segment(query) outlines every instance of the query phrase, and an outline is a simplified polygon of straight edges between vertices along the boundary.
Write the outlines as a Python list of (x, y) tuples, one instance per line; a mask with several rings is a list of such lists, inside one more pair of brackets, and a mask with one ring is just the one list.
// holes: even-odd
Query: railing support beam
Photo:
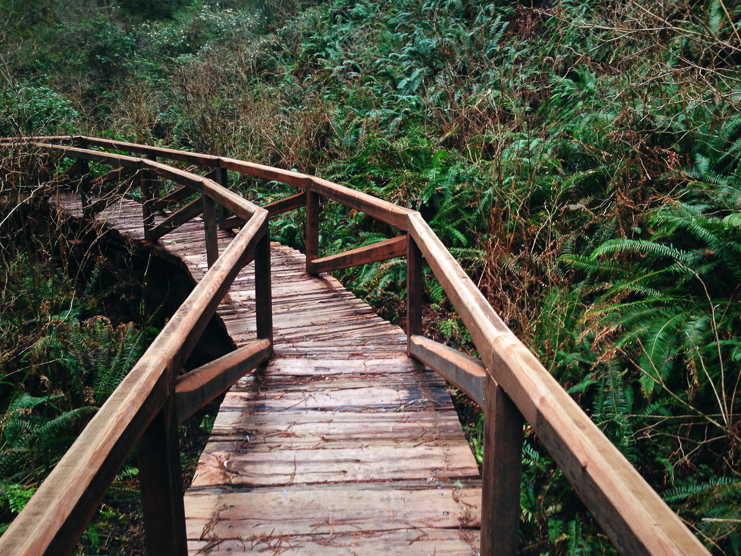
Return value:
[(319, 195), (311, 191), (307, 191), (306, 206), (306, 269), (307, 273), (311, 273), (311, 262), (318, 258), (318, 239), (319, 217)]
[(518, 537), (520, 514), (520, 497), (523, 430), (523, 418), (518, 409), (494, 379), (487, 373), (485, 393), (484, 456), (482, 478), (481, 555), (514, 556), (518, 553)]
[(272, 304), (269, 226), (266, 226), (266, 230), (263, 236), (256, 245), (254, 262), (255, 268), (256, 323), (258, 339), (269, 339), (271, 347), (273, 343)]
[(170, 395), (161, 410), (156, 416), (137, 443), (137, 451), (147, 554), (151, 556), (187, 556), (187, 541), (178, 437), (177, 418), (174, 396)]
[(424, 285), (423, 280), (422, 253), (413, 238), (408, 237), (407, 242), (407, 355), (411, 356), (412, 352), (411, 347), (411, 340), (413, 336), (423, 336), (422, 315), (422, 298)]
[[(220, 167), (215, 169), (215, 176), (214, 181), (228, 190), (228, 170)], [(229, 212), (222, 204), (218, 204), (218, 215), (219, 229), (227, 229), (227, 220), (229, 217)]]
[(207, 261), (208, 268), (212, 268), (219, 256), (219, 251), (217, 229), (216, 202), (204, 194), (202, 195), (203, 211), (203, 217), (205, 238)]

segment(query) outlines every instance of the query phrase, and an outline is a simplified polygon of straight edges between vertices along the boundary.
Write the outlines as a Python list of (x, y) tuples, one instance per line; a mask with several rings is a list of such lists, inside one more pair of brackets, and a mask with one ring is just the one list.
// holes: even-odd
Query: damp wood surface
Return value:
[[(415, 554), (464, 555), (478, 554), (481, 496), (479, 471), (453, 407), (445, 382), (435, 373), (406, 356), (407, 338), (400, 328), (382, 319), (330, 275), (308, 276), (304, 254), (273, 242), (271, 246), (272, 301), (275, 357), (238, 381), (227, 393), (185, 499), (186, 523), (190, 554), (267, 553), (313, 555)], [(98, 214), (98, 224), (122, 241), (179, 265), (198, 283), (208, 270), (203, 219), (196, 217), (153, 243), (144, 240), (141, 204), (125, 199)], [(256, 339), (254, 284), (254, 262), (240, 272), (217, 312), (238, 348)], [(60, 209), (77, 217), (82, 214), (78, 195), (59, 196)], [(223, 251), (235, 235), (231, 230), (217, 230), (218, 251)], [(157, 210), (154, 225), (162, 223), (169, 215)]]

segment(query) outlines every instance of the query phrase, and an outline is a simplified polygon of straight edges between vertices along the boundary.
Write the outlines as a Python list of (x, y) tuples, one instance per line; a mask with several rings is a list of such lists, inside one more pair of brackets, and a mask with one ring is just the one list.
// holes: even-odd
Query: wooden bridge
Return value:
[[(706, 550), (523, 345), (511, 333), (418, 213), (318, 178), (226, 158), (85, 137), (48, 137), (2, 142), (4, 149), (28, 150), (76, 160), (67, 176), (82, 175), (77, 190), (58, 195), (52, 202), (74, 217), (93, 219), (129, 243), (183, 267), (197, 286), (0, 540), (0, 555), (70, 554), (131, 449), (137, 447), (148, 554), (225, 554), (251, 552), (311, 554), (517, 554), (523, 419), (530, 424), (619, 551), (626, 554), (707, 554)], [(406, 255), (408, 276), (408, 334), (380, 318), (325, 272)], [(318, 258), (319, 196), (336, 201), (405, 232), (396, 238), (334, 256)], [(482, 360), (469, 357), (421, 336), (422, 256), (427, 261), (471, 334)], [(228, 389), (190, 489), (183, 494), (176, 426)], [(485, 410), (484, 466), (481, 477), (452, 406), (444, 380), (452, 382)], [(260, 209), (227, 189), (228, 170), (293, 185), (304, 191)], [(183, 375), (179, 373), (205, 327), (216, 313), (237, 345), (236, 351)], [(269, 241), (268, 217), (306, 206), (306, 255)], [(132, 175), (144, 203), (123, 199), (124, 175)], [(94, 180), (89, 178), (89, 160), (113, 166), (112, 171)], [(164, 197), (157, 194), (160, 178), (180, 186)], [(188, 170), (156, 159), (187, 163)], [(200, 192), (195, 202), (182, 202)]]

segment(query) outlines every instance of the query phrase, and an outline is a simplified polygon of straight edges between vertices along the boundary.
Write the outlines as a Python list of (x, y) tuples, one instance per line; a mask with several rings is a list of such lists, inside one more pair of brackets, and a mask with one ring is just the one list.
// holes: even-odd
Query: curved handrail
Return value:
[[(519, 490), (519, 475), (505, 477), (506, 469), (497, 471), (497, 460), (519, 462), (522, 430), (519, 414), (529, 423), (619, 551), (628, 554), (677, 555), (708, 554), (706, 549), (533, 355), (507, 327), (419, 213), (316, 177), (227, 158), (88, 137), (54, 138), (59, 142), (83, 142), (90, 146), (120, 150), (230, 170), (295, 186), (307, 190), (307, 232), (318, 210), (318, 196), (324, 196), (401, 229), (408, 234), (409, 297), (408, 301), (410, 345), (421, 332), (419, 307), (420, 283), (419, 252), (423, 255), (468, 329), (486, 367), (485, 411), (486, 415), (482, 529), (482, 554), (512, 546), (512, 531), (501, 531), (504, 541), (496, 539), (497, 518), (514, 531), (514, 548), (517, 540), (516, 528), (519, 497), (511, 499)], [(307, 239), (307, 268), (311, 268), (311, 257), (316, 257), (316, 241)], [(231, 200), (219, 189), (225, 204)], [(517, 483), (518, 490), (512, 491), (512, 481)]]
[(237, 274), (253, 256), (260, 242), (268, 243), (268, 212), (220, 186), (210, 179), (148, 160), (35, 142), (25, 144), (58, 151), (73, 157), (138, 168), (147, 168), (167, 177), (202, 189), (203, 193), (216, 199), (248, 221), (172, 317), (135, 366), (100, 409), (23, 510), (0, 539), (0, 554), (65, 554), (71, 552), (127, 456), (149, 425), (163, 408), (174, 387), (177, 375)]

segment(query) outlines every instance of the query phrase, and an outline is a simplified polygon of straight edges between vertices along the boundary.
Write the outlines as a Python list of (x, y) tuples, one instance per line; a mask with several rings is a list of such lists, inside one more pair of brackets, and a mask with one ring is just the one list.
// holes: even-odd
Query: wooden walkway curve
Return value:
[[(226, 395), (185, 500), (187, 534), (190, 554), (272, 553), (277, 554), (478, 554), (481, 493), (478, 468), (464, 436), (443, 379), (406, 355), (407, 341), (403, 330), (382, 319), (329, 275), (308, 276), (304, 254), (272, 242), (271, 255), (275, 355), (267, 365), (241, 379)], [(174, 262), (182, 261), (195, 281), (201, 280), (207, 269), (202, 219), (187, 222), (154, 245), (144, 241), (140, 204), (125, 200), (99, 214), (98, 220), (125, 240)], [(240, 272), (217, 312), (238, 346), (255, 339), (254, 263)], [(61, 209), (78, 216), (82, 214), (79, 196), (72, 194), (60, 198)], [(220, 246), (228, 245), (234, 233), (218, 231)], [(158, 213), (155, 224), (165, 218)]]
[[(75, 161), (57, 177), (82, 195), (56, 193), (57, 203), (70, 214), (95, 219), (114, 236), (178, 265), (191, 275), (195, 286), (126, 377), (100, 409), (0, 539), (0, 554), (53, 556), (72, 553), (131, 449), (137, 449), (147, 552), (154, 555), (223, 554), (254, 552), (318, 554), (460, 554), (513, 555), (518, 554), (523, 427), (527, 422), (619, 552), (632, 555), (685, 556), (710, 553), (499, 316), (418, 212), (317, 177), (230, 158), (97, 138), (79, 136), (0, 140), (0, 147), (53, 167), (65, 157)], [(365, 264), (406, 255), (408, 340), (399, 328), (383, 320), (322, 271)], [(397, 229), (398, 237), (335, 255), (319, 257), (320, 199), (328, 199)], [(422, 329), (423, 264), (427, 264), (465, 325), (481, 358), (475, 359), (425, 337)], [(231, 386), (189, 491), (183, 496), (177, 426)], [(484, 414), (483, 462), (481, 480), (441, 378), (454, 384), (482, 407)], [(178, 376), (215, 314), (240, 349)], [(301, 208), (306, 210), (306, 256), (269, 242), (269, 216)], [(303, 191), (260, 208), (228, 188), (230, 173), (291, 185)], [(156, 211), (195, 195), (200, 196), (168, 216)], [(180, 187), (160, 198), (157, 183), (163, 178)], [(12, 178), (42, 179), (35, 164)], [(119, 199), (122, 193), (138, 191), (144, 204)], [(93, 180), (90, 163), (113, 167)], [(189, 164), (188, 170), (159, 160)]]

